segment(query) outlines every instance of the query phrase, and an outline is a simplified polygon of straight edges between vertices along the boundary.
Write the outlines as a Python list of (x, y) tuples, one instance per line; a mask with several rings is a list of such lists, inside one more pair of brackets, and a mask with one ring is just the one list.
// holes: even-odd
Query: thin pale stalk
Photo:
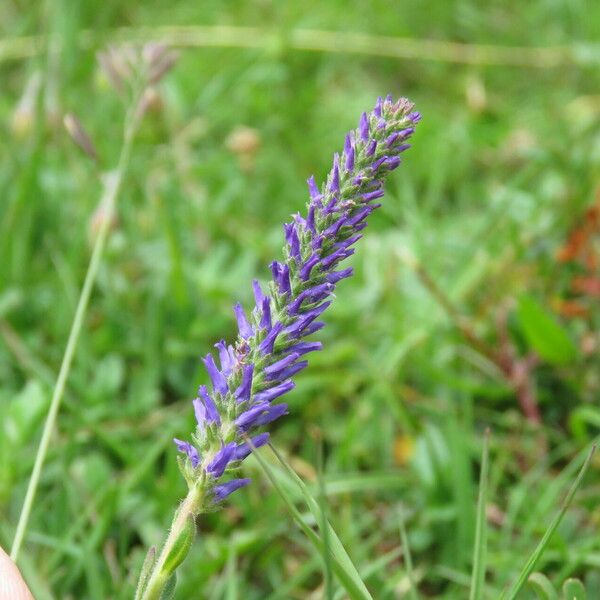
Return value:
[[(597, 64), (600, 60), (599, 54), (592, 45), (585, 46), (586, 52), (577, 52), (572, 45), (545, 47), (525, 47), (454, 42), (449, 41), (369, 35), (365, 33), (299, 29), (291, 32), (286, 40), (290, 48), (301, 51), (367, 55), (409, 60), (422, 60), (460, 64), (500, 66), (546, 69)], [(264, 48), (272, 38), (272, 32), (265, 28), (226, 26), (176, 26), (121, 28), (110, 31), (111, 42), (144, 42), (160, 39), (173, 46), (199, 48), (219, 47), (238, 48)], [(25, 36), (0, 39), (0, 61), (20, 60), (38, 55), (43, 49), (44, 36)], [(87, 29), (79, 32), (77, 41), (84, 50), (98, 44), (98, 32)]]
[(58, 376), (35, 459), (24, 502), (21, 511), (10, 554), (12, 560), (16, 562), (24, 539), (52, 434), (60, 407), (72, 363), (89, 303), (90, 296), (96, 281), (98, 270), (104, 251), (113, 214), (126, 170), (129, 162), (136, 125), (136, 120), (128, 118), (118, 166), (106, 179), (103, 203), (107, 216), (101, 222), (77, 305)]

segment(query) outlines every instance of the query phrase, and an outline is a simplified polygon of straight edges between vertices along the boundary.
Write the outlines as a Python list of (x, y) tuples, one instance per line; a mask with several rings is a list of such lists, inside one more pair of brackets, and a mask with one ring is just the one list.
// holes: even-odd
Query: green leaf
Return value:
[(587, 600), (587, 594), (584, 585), (579, 579), (571, 578), (565, 581), (563, 585), (563, 594), (564, 600)]
[(529, 296), (524, 295), (519, 298), (517, 313), (523, 332), (530, 346), (546, 361), (555, 365), (563, 365), (571, 362), (577, 357), (578, 351), (570, 336), (551, 314), (546, 311), (536, 300)]
[(135, 594), (134, 600), (138, 600), (141, 598), (148, 579), (153, 566), (154, 566), (156, 559), (156, 546), (151, 546), (147, 553), (142, 566), (138, 583)]
[(187, 555), (195, 537), (195, 530), (196, 530), (194, 518), (190, 513), (186, 519), (186, 523), (173, 545), (166, 559), (162, 568), (162, 572), (169, 574), (174, 573), (175, 569), (181, 564)]
[(536, 595), (539, 600), (558, 600), (558, 595), (552, 584), (544, 574), (536, 572), (529, 575), (528, 582), (529, 586), (535, 591)]
[(591, 460), (596, 449), (596, 445), (593, 445), (587, 456), (583, 465), (576, 479), (572, 485), (558, 513), (554, 518), (545, 533), (540, 542), (524, 566), (516, 582), (510, 587), (509, 591), (502, 594), (501, 600), (514, 600), (528, 579), (538, 561), (544, 552), (552, 536), (560, 523), (572, 501), (578, 488), (582, 481), (589, 467)]
[(472, 576), (471, 581), (470, 600), (480, 600), (483, 596), (486, 566), (487, 541), (486, 512), (489, 463), (489, 429), (485, 433), (481, 467), (477, 513)]

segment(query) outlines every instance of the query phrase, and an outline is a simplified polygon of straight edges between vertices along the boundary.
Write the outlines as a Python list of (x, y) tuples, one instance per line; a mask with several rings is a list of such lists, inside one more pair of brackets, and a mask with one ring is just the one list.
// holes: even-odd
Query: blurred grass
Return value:
[[(410, 597), (396, 521), (401, 504), (421, 597), (466, 598), (475, 529), (478, 465), (484, 428), (492, 427), (488, 497), (488, 570), (483, 598), (492, 598), (517, 575), (551, 519), (574, 472), (556, 474), (598, 434), (598, 353), (581, 351), (582, 340), (591, 335), (597, 347), (600, 312), (594, 302), (588, 319), (556, 319), (581, 350), (567, 365), (542, 362), (531, 375), (540, 405), (542, 427), (535, 429), (522, 418), (514, 392), (496, 366), (469, 345), (409, 265), (412, 255), (487, 343), (499, 347), (498, 316), (508, 310), (508, 334), (521, 358), (532, 349), (513, 304), (524, 292), (552, 313), (555, 299), (565, 297), (573, 268), (556, 263), (554, 255), (595, 195), (600, 164), (600, 77), (594, 60), (600, 39), (600, 5), (575, 1), (442, 2), (228, 2), (50, 2), (27, 8), (11, 0), (0, 5), (0, 31), (5, 45), (32, 35), (41, 41), (41, 51), (27, 59), (2, 61), (0, 104), (0, 358), (0, 543), (10, 543), (89, 254), (92, 219), (101, 187), (95, 168), (73, 145), (60, 125), (62, 113), (75, 112), (91, 134), (106, 170), (117, 160), (122, 105), (98, 71), (94, 53), (122, 27), (144, 32), (185, 25), (256, 27), (269, 33), (258, 48), (188, 48), (164, 83), (138, 137), (121, 204), (75, 361), (36, 505), (22, 566), (37, 598), (128, 598), (147, 546), (158, 541), (184, 491), (170, 438), (193, 427), (189, 399), (205, 376), (198, 359), (217, 339), (233, 334), (232, 303), (237, 298), (249, 303), (251, 277), (267, 278), (266, 264), (280, 252), (282, 219), (304, 206), (306, 176), (322, 178), (345, 133), (380, 93), (407, 94), (425, 115), (405, 164), (390, 181), (383, 210), (375, 216), (354, 261), (357, 276), (340, 286), (323, 335), (327, 350), (314, 357), (290, 399), (291, 415), (273, 432), (277, 447), (317, 493), (317, 447), (324, 440), (323, 483), (331, 523), (375, 598)], [(222, 511), (206, 517), (178, 588), (177, 598), (304, 598), (323, 594), (323, 561), (294, 524), (253, 460), (245, 469), (255, 481)], [(310, 29), (410, 39), (423, 53), (428, 40), (499, 47), (564, 48), (578, 60), (557, 69), (396, 59), (367, 53), (302, 52), (293, 47), (294, 32)], [(597, 537), (599, 477), (596, 461), (537, 569), (558, 582), (578, 575), (599, 591), (600, 542)], [(232, 151), (231, 134), (243, 126), (255, 129), (259, 149), (245, 157)], [(39, 94), (27, 105), (22, 93), (42, 76)], [(95, 32), (88, 44), (80, 45), (82, 30)]]

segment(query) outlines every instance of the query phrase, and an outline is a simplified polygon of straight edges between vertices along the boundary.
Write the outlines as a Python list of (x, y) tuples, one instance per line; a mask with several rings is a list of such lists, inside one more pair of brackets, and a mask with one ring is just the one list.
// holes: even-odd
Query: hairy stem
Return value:
[[(167, 561), (172, 555), (184, 535), (184, 531), (190, 520), (194, 518), (200, 511), (204, 495), (199, 487), (192, 487), (176, 511), (169, 532), (162, 549), (148, 576), (147, 583), (140, 581), (138, 588), (142, 587), (141, 600), (158, 600), (170, 577), (174, 574), (174, 570), (168, 568)], [(175, 568), (183, 561), (189, 550), (189, 545), (184, 550)]]

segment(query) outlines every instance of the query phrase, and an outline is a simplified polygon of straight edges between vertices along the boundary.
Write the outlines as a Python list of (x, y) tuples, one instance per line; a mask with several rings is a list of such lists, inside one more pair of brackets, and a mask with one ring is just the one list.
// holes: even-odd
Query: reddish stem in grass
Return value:
[(498, 368), (515, 393), (521, 409), (527, 421), (533, 425), (538, 426), (542, 422), (534, 386), (531, 375), (533, 370), (538, 365), (538, 356), (531, 353), (524, 358), (518, 358), (516, 351), (508, 335), (507, 320), (507, 306), (502, 307), (498, 313), (497, 326), (500, 343), (497, 350), (482, 339), (475, 331), (467, 319), (459, 311), (450, 299), (420, 263), (412, 260), (409, 263), (421, 282), (445, 311), (451, 321), (471, 347), (484, 356)]

